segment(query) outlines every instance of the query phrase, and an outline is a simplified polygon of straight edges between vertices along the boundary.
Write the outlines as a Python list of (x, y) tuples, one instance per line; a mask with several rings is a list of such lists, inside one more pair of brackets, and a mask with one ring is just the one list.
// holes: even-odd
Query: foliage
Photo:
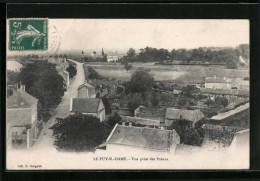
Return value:
[(19, 72), (16, 72), (7, 70), (7, 85), (14, 85), (19, 82), (20, 78), (19, 76)]
[(65, 70), (69, 72), (70, 79), (71, 78), (72, 78), (77, 74), (77, 70), (76, 67), (70, 64), (68, 68)]
[(55, 138), (54, 144), (58, 150), (79, 151), (94, 151), (96, 147), (105, 141), (111, 130), (111, 129), (102, 123), (101, 124), (98, 118), (92, 116), (79, 114), (75, 114), (65, 118), (57, 118), (55, 124), (50, 128), (53, 130), (53, 134)]
[(215, 100), (216, 105), (226, 107), (228, 104), (228, 99), (224, 97), (216, 97)]
[[(127, 62), (159, 62), (170, 61), (172, 62), (177, 60), (179, 61), (188, 62), (192, 61), (212, 63), (228, 63), (227, 67), (230, 68), (235, 68), (237, 67), (239, 61), (237, 57), (242, 56), (246, 58), (249, 58), (249, 45), (247, 44), (242, 44), (235, 48), (225, 48), (221, 49), (207, 48), (200, 48), (188, 50), (186, 49), (177, 49), (179, 50), (174, 49), (169, 52), (169, 50), (165, 49), (158, 49), (150, 47), (141, 48), (139, 54), (136, 54), (135, 50), (131, 48), (128, 50), (127, 55), (122, 58), (121, 62), (129, 61)], [(229, 60), (231, 59), (232, 61)]]
[(121, 116), (117, 113), (115, 111), (114, 115), (109, 117), (108, 120), (108, 124), (114, 127), (114, 126), (122, 120)]
[(205, 103), (207, 106), (215, 106), (215, 102), (213, 100), (209, 99), (207, 99)]
[(154, 79), (152, 74), (148, 73), (151, 71), (148, 69), (143, 68), (139, 68), (132, 74), (131, 79), (128, 85), (127, 89), (131, 92), (141, 93), (144, 92), (151, 91), (154, 83)]
[(174, 122), (173, 122), (171, 126), (168, 129), (172, 130), (173, 128), (177, 132), (180, 137), (180, 143), (183, 144), (198, 146), (199, 146), (202, 144), (204, 137), (203, 132), (198, 128), (192, 127), (190, 122), (186, 120), (178, 120)]
[(127, 57), (131, 59), (132, 58), (136, 55), (135, 50), (132, 48), (130, 48), (127, 53)]
[(236, 59), (232, 57), (233, 58), (228, 58), (227, 61), (227, 68), (232, 69), (236, 69), (238, 67), (238, 63)]
[(45, 61), (41, 61), (30, 64), (27, 64), (22, 70), (20, 73), (20, 77), (21, 81), (26, 87), (27, 92), (38, 99), (40, 104), (42, 108), (48, 110), (53, 107), (59, 104), (64, 94), (65, 89), (64, 86), (64, 81), (62, 77), (58, 73), (55, 68), (55, 65), (47, 62)]
[(188, 98), (191, 98), (196, 99), (197, 98), (199, 93), (200, 93), (200, 89), (194, 86), (187, 86), (183, 89), (182, 94)]
[(132, 69), (132, 65), (128, 64), (128, 62), (126, 60), (124, 68), (128, 71), (127, 72)]
[(88, 66), (88, 78), (91, 79), (105, 79), (105, 77), (101, 76), (98, 72), (91, 67)]
[(111, 112), (111, 107), (109, 101), (105, 96), (104, 98), (103, 96), (102, 101), (104, 105), (106, 114), (110, 114)]

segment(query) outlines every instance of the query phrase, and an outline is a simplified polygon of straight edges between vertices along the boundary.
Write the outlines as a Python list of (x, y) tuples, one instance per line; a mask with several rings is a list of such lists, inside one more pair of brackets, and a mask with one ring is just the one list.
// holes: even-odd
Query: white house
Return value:
[(105, 108), (103, 103), (101, 99), (87, 98), (71, 98), (70, 109), (71, 114), (81, 113), (82, 114), (95, 116), (95, 117), (99, 118), (100, 122), (103, 122), (105, 119)]
[(86, 83), (83, 84), (78, 87), (78, 98), (96, 98), (95, 87), (90, 84), (86, 82)]
[(239, 78), (235, 78), (235, 79), (233, 78), (219, 77), (213, 76), (215, 77), (206, 77), (205, 82), (205, 88), (216, 89), (240, 89), (241, 79)]
[(113, 56), (109, 55), (108, 57), (107, 55), (107, 61), (110, 62), (117, 62), (119, 58), (117, 57), (119, 56)]

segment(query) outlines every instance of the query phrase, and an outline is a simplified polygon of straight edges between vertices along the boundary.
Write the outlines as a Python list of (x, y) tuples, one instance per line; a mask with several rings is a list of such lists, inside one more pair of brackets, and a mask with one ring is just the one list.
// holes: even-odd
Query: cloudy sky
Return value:
[(132, 19), (49, 19), (49, 26), (55, 26), (61, 38), (60, 50), (83, 49), (98, 49), (102, 48), (107, 49), (128, 49), (132, 47), (137, 49), (149, 46), (157, 48), (175, 49), (182, 48), (194, 48), (204, 46), (230, 46), (234, 47), (242, 43), (249, 43), (249, 20), (172, 20), (138, 19), (140, 20)]

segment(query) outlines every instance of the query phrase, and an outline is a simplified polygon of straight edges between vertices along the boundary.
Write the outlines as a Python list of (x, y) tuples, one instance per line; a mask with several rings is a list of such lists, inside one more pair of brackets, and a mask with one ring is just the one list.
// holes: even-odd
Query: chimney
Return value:
[(132, 127), (132, 122), (129, 122), (129, 127)]
[(226, 80), (225, 76), (224, 78), (223, 76), (223, 80)]
[(125, 122), (122, 122), (122, 126), (125, 126)]
[(214, 75), (214, 78), (216, 78), (216, 75)]

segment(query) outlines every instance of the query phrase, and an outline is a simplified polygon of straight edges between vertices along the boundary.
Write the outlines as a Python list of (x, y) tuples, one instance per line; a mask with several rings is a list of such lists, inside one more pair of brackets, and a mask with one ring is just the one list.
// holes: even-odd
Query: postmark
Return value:
[(37, 50), (47, 50), (48, 48), (48, 19), (42, 19), (44, 18), (40, 19), (10, 19), (9, 22), (9, 50), (12, 51), (24, 51), (28, 50), (32, 51)]

